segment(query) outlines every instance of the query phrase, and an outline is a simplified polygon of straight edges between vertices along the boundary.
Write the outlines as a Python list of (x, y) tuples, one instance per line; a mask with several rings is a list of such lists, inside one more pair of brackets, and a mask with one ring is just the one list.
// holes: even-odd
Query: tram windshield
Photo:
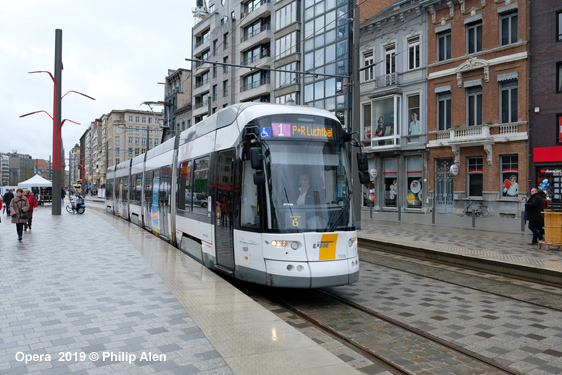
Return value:
[(293, 232), (349, 230), (354, 226), (353, 221), (351, 198), (349, 183), (350, 179), (349, 166), (346, 149), (341, 143), (335, 142), (310, 141), (298, 140), (289, 143), (285, 141), (268, 143), (266, 156), (269, 160), (269, 185), (267, 191), (268, 213), (266, 223), (268, 229), (285, 232), (289, 231)]

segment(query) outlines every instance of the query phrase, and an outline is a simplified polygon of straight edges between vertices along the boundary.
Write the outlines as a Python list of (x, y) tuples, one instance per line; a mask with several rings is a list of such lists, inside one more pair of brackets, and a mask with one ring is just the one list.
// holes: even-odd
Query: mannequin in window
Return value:
[[(378, 118), (377, 122), (377, 126), (375, 132), (375, 136), (379, 137), (383, 137), (385, 135), (384, 122), (384, 116), (382, 115)], [(384, 139), (377, 142), (380, 145), (384, 145), (385, 143)]]

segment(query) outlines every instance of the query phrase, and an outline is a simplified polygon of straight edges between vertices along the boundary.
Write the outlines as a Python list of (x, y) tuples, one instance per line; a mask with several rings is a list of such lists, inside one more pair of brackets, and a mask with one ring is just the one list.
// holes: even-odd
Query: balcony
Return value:
[(384, 74), (386, 75), (376, 77), (376, 86), (379, 87), (383, 87), (395, 85), (398, 83), (397, 77), (397, 73), (395, 72), (396, 73)]
[(270, 83), (270, 78), (263, 78), (259, 81), (249, 83), (241, 86), (239, 99), (241, 103), (242, 102), (261, 95), (266, 94), (270, 94), (272, 90)]
[(241, 92), (247, 91), (260, 86), (271, 83), (270, 82), (270, 79), (271, 78), (267, 77), (262, 79), (261, 80), (246, 84), (241, 87)]
[(460, 153), (460, 148), (465, 147), (482, 146), (487, 153), (487, 160), (490, 165), (492, 161), (492, 146), (496, 143), (500, 143), (512, 141), (523, 141), (528, 139), (527, 126), (527, 122), (518, 122), (514, 123), (496, 124), (487, 123), (483, 125), (471, 126), (454, 127), (450, 129), (437, 131), (430, 131), (429, 134), (436, 134), (436, 140), (428, 141), (427, 148), (440, 147), (451, 147), (455, 157), (455, 163), (459, 163)]
[(273, 6), (270, 4), (270, 0), (263, 0), (257, 3), (252, 6), (242, 6), (242, 12), (240, 16), (240, 27), (242, 28), (253, 22), (259, 18), (269, 16), (271, 15)]
[(243, 65), (249, 65), (260, 60), (261, 59), (265, 57), (269, 57), (270, 55), (270, 50), (268, 49), (264, 49), (266, 50), (262, 50), (262, 52), (256, 55), (248, 56), (244, 58)]
[(241, 38), (241, 43), (242, 43), (263, 32), (271, 29), (271, 25), (269, 23), (267, 24), (261, 25), (260, 29), (258, 30), (254, 30), (253, 32), (249, 32)]

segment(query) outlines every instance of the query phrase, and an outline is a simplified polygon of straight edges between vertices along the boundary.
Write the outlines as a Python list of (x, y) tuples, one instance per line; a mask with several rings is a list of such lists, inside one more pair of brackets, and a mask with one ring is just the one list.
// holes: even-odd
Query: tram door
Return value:
[(143, 210), (142, 217), (142, 224), (143, 228), (150, 228), (150, 218), (151, 196), (151, 185), (152, 181), (153, 173), (152, 171), (146, 171), (144, 175), (144, 184), (143, 188), (144, 192)]
[(455, 161), (451, 158), (446, 158), (442, 159), (436, 159), (435, 188), (435, 208), (436, 212), (449, 213), (453, 213), (453, 176), (450, 172), (450, 167)]
[[(168, 217), (171, 212), (170, 209), (170, 199), (171, 177), (172, 171), (171, 166), (165, 166), (160, 169), (160, 181), (159, 192), (158, 207), (159, 215), (161, 236), (168, 238), (166, 239), (171, 239)], [(153, 189), (157, 189), (156, 185)]]
[(215, 218), (215, 237), (217, 260), (217, 264), (229, 270), (233, 270), (235, 265), (234, 258), (233, 231), (233, 214), (234, 210), (233, 203), (234, 175), (235, 161), (235, 150), (226, 150), (218, 153), (218, 158), (215, 179), (216, 183)]

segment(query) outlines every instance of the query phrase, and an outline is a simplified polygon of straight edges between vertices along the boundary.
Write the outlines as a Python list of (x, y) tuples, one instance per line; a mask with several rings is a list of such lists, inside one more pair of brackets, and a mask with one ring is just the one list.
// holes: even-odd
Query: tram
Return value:
[[(359, 278), (359, 264), (350, 181), (349, 143), (354, 142), (334, 115), (322, 109), (278, 104), (244, 103), (224, 108), (201, 122), (144, 154), (109, 168), (107, 178), (106, 211), (140, 226), (172, 244), (207, 267), (245, 281), (276, 287), (313, 288), (351, 284)], [(361, 184), (368, 181), (365, 153), (359, 152), (358, 157)]]

